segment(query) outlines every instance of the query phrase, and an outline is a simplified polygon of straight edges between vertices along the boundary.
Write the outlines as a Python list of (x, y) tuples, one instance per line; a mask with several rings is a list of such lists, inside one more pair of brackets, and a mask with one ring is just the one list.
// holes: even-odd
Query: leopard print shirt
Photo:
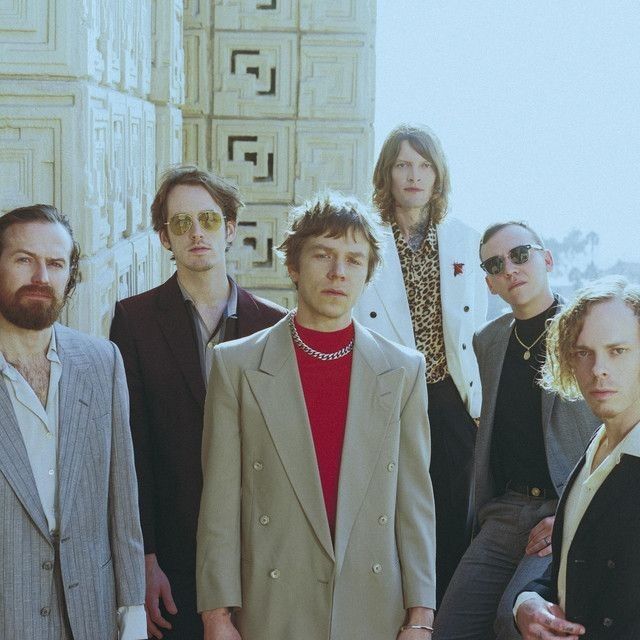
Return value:
[(418, 251), (412, 251), (404, 239), (397, 224), (393, 223), (392, 228), (395, 241), (398, 252), (410, 310), (417, 349), (425, 355), (427, 384), (443, 381), (450, 374), (447, 367), (443, 329), (438, 244), (436, 226), (430, 223), (421, 246)]

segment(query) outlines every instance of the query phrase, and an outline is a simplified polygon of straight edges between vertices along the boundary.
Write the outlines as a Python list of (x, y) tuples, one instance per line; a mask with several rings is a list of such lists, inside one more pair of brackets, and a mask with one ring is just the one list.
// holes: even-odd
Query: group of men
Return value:
[[(224, 254), (235, 236), (240, 199), (235, 186), (194, 167), (174, 168), (164, 175), (152, 206), (153, 226), (175, 263), (176, 273), (160, 287), (116, 303), (109, 342), (84, 336), (55, 322), (76, 282), (80, 252), (67, 219), (52, 207), (39, 205), (16, 209), (0, 217), (0, 483), (2, 568), (0, 636), (55, 640), (170, 638), (179, 640), (372, 639), (414, 640), (572, 638), (631, 640), (640, 637), (640, 560), (634, 535), (640, 528), (634, 481), (640, 472), (640, 288), (620, 278), (593, 283), (568, 304), (549, 288), (553, 258), (534, 229), (520, 221), (494, 224), (479, 238), (471, 228), (448, 216), (449, 174), (440, 143), (426, 128), (402, 125), (388, 135), (375, 168), (373, 197), (380, 219), (355, 199), (328, 193), (295, 208), (279, 250), (297, 292), (297, 308), (289, 312), (240, 288), (227, 274)], [(486, 324), (486, 286), (508, 304), (511, 311)]]

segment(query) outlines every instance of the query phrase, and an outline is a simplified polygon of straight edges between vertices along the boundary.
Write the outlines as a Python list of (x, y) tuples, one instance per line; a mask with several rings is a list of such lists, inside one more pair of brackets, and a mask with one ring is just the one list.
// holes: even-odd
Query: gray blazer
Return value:
[(137, 490), (128, 420), (128, 396), (121, 357), (114, 345), (104, 340), (89, 337), (57, 324), (54, 328), (62, 370), (60, 386), (58, 461), (58, 535), (50, 534), (6, 384), (0, 379), (0, 566), (3, 570), (0, 585), (0, 638), (27, 638), (31, 640), (46, 640), (62, 637), (62, 586), (74, 640), (114, 640), (117, 636), (117, 607), (144, 603), (144, 559), (137, 503)]
[(433, 494), (429, 476), (430, 442), (426, 401), (425, 364), (421, 354), (390, 342), (356, 324), (348, 411), (339, 482), (335, 543), (329, 529), (313, 443), (287, 319), (271, 328), (216, 348), (206, 401), (202, 455), (204, 478), (197, 547), (198, 610), (238, 605), (237, 624), (243, 640), (270, 640), (302, 637), (308, 640), (359, 638), (387, 640), (396, 636), (408, 606), (435, 606), (435, 547)]
[[(490, 466), (491, 443), (496, 401), (501, 372), (509, 340), (515, 320), (510, 312), (484, 325), (474, 337), (473, 345), (478, 361), (483, 392), (481, 416), (475, 449), (474, 492), (474, 512), (476, 520), (479, 510), (497, 494)], [(592, 413), (584, 401), (563, 401), (554, 393), (542, 390), (542, 424), (546, 455), (551, 479), (559, 496), (571, 471), (582, 455), (590, 439), (600, 422)]]

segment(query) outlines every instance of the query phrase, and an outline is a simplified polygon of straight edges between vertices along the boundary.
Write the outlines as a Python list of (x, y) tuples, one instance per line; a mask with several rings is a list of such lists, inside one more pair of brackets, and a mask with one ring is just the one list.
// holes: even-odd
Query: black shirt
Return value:
[(497, 492), (504, 493), (509, 482), (546, 489), (546, 497), (557, 497), (548, 469), (542, 427), (541, 389), (538, 384), (539, 372), (544, 359), (545, 335), (531, 349), (528, 361), (523, 357), (526, 350), (516, 338), (516, 334), (525, 345), (530, 345), (544, 332), (546, 320), (555, 314), (558, 303), (556, 299), (546, 311), (528, 320), (516, 320), (507, 348), (501, 374), (497, 395), (491, 446), (491, 467)]

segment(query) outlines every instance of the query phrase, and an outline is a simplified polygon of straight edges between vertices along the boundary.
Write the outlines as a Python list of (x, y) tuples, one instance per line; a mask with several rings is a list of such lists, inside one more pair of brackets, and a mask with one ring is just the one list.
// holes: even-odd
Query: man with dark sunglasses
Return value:
[(197, 640), (204, 635), (201, 620), (196, 610), (195, 579), (195, 539), (202, 481), (200, 458), (204, 399), (214, 345), (221, 342), (245, 336), (272, 325), (284, 315), (285, 310), (251, 295), (227, 276), (225, 251), (235, 236), (238, 209), (242, 206), (237, 189), (220, 178), (187, 166), (172, 169), (164, 175), (151, 208), (153, 225), (163, 246), (171, 252), (176, 265), (176, 273), (160, 286), (117, 303), (110, 336), (122, 351), (130, 395), (132, 431), (139, 487), (141, 520), (145, 547), (147, 624), (150, 637)]
[(434, 640), (514, 640), (520, 637), (514, 625), (511, 608), (515, 597), (529, 581), (542, 574), (551, 560), (551, 535), (558, 498), (571, 470), (579, 459), (598, 422), (584, 402), (569, 402), (539, 387), (539, 373), (544, 361), (547, 321), (556, 314), (562, 300), (550, 290), (549, 275), (553, 267), (553, 258), (536, 232), (523, 222), (509, 222), (491, 225), (485, 232), (480, 243), (480, 260), (490, 292), (498, 295), (511, 307), (511, 311), (488, 323), (474, 335), (474, 347), (478, 361), (483, 392), (481, 416), (475, 455), (474, 486), (474, 538), (458, 566), (438, 613), (434, 634)]

